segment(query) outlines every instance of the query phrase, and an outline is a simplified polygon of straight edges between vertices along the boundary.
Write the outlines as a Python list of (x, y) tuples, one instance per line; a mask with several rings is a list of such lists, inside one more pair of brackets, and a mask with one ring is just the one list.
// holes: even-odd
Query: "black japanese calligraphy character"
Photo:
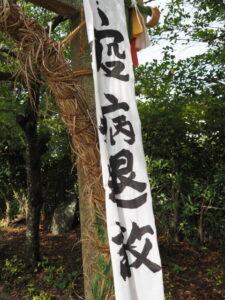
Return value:
[(112, 104), (105, 106), (102, 107), (102, 112), (103, 118), (101, 118), (100, 132), (103, 134), (106, 134), (107, 132), (107, 121), (105, 116), (103, 115), (114, 112), (120, 109), (125, 110), (123, 111), (128, 111), (129, 109), (129, 105), (125, 102), (119, 102), (119, 101), (114, 95), (110, 94), (105, 94), (106, 99)]
[[(129, 138), (124, 140), (129, 144), (133, 144), (135, 141), (135, 136), (133, 128), (131, 122), (126, 120), (126, 116), (122, 115), (116, 118), (112, 118), (114, 125), (115, 130), (114, 131), (112, 127), (110, 127), (110, 139), (111, 145), (115, 145), (115, 142), (114, 137), (121, 133), (127, 136)], [(105, 115), (106, 114), (116, 111), (120, 109), (127, 111), (129, 110), (129, 105), (125, 102), (120, 102), (120, 104), (118, 100), (114, 95), (110, 94), (105, 94), (105, 96), (112, 104), (107, 106), (103, 106), (102, 108), (102, 112), (103, 116), (101, 119), (100, 132), (105, 135), (107, 134), (108, 127), (107, 122)]]
[(106, 72), (105, 75), (107, 77), (113, 77), (123, 81), (129, 81), (129, 75), (123, 75), (121, 74), (124, 69), (125, 69), (125, 65), (122, 62), (118, 61), (109, 61), (111, 62), (106, 62), (104, 66), (104, 64), (101, 64), (101, 68)]
[[(124, 234), (127, 230), (121, 226), (119, 222), (115, 224), (119, 226), (121, 232), (116, 236), (112, 238), (113, 242), (121, 247), (118, 253), (122, 258), (120, 265), (120, 273), (125, 282), (127, 278), (131, 277), (131, 267), (138, 269), (141, 265), (145, 265), (148, 269), (155, 273), (161, 270), (161, 267), (157, 264), (151, 261), (147, 258), (149, 253), (152, 248), (152, 244), (149, 238), (145, 238), (145, 244), (142, 251), (138, 252), (135, 248), (136, 248), (135, 244), (136, 240), (141, 241), (142, 237), (146, 234), (154, 234), (154, 232), (150, 225), (145, 225), (147, 226), (140, 227), (134, 222), (132, 222), (132, 227), (130, 235), (128, 238), (126, 244), (124, 241)], [(136, 260), (130, 264), (128, 257), (127, 252), (130, 252), (134, 256)]]
[(110, 129), (110, 140), (112, 145), (115, 145), (115, 142), (114, 137), (118, 135), (120, 132), (129, 137), (129, 139), (125, 139), (126, 142), (131, 145), (135, 142), (135, 136), (132, 124), (131, 123), (131, 122), (126, 120), (126, 116), (122, 115), (120, 116), (112, 119), (112, 120), (115, 125), (114, 126), (116, 130), (113, 134), (113, 132), (112, 126)]
[(105, 76), (109, 77), (113, 77), (123, 81), (128, 81), (129, 79), (129, 74), (121, 74), (125, 68), (125, 64), (118, 60), (118, 61), (112, 60), (114, 61), (106, 61), (104, 64), (102, 61), (103, 46), (101, 42), (102, 39), (108, 38), (112, 38), (113, 42), (107, 44), (107, 54), (108, 56), (112, 56), (113, 52), (117, 58), (124, 60), (126, 57), (125, 51), (121, 52), (119, 50), (119, 44), (124, 41), (124, 37), (123, 36), (119, 31), (111, 29), (99, 30), (94, 29), (95, 37), (96, 56), (97, 66), (97, 71), (99, 71), (101, 67), (105, 72)]
[[(115, 56), (121, 59), (125, 59), (126, 57), (125, 51), (124, 50), (121, 54), (119, 51), (119, 46), (118, 44), (124, 41), (124, 37), (123, 36), (119, 31), (111, 29), (99, 30), (94, 29), (95, 37), (96, 41), (96, 45), (100, 51), (99, 56), (99, 58), (102, 58), (102, 54), (103, 47), (101, 43), (99, 42), (103, 39), (108, 38), (112, 38), (115, 40), (111, 43), (110, 43), (107, 45), (108, 49), (108, 55), (111, 56), (114, 51)], [(101, 61), (102, 59), (99, 59), (98, 62), (102, 62)], [(100, 63), (98, 64), (98, 68), (100, 68)]]
[(114, 112), (120, 109), (125, 110), (123, 111), (128, 111), (129, 109), (129, 105), (125, 102), (119, 102), (119, 101), (114, 95), (110, 94), (104, 94), (106, 98), (111, 104), (112, 105), (103, 106), (102, 109), (102, 113), (103, 115), (109, 113)]
[(105, 116), (104, 115), (101, 119), (101, 123), (99, 129), (102, 134), (105, 135), (107, 134), (108, 125), (107, 124), (107, 120)]
[(107, 16), (106, 15), (101, 9), (97, 8), (99, 16), (100, 16), (102, 22), (101, 26), (108, 26), (109, 25), (109, 21)]
[(116, 198), (116, 195), (121, 194), (126, 187), (129, 187), (141, 193), (146, 189), (146, 183), (135, 181), (136, 174), (133, 170), (133, 154), (129, 150), (123, 149), (113, 156), (110, 156), (109, 163), (110, 163), (109, 168), (110, 180), (109, 178), (108, 184), (112, 191), (109, 196), (110, 199), (117, 204), (118, 207), (134, 209), (139, 207), (143, 205), (147, 200), (147, 192), (133, 199), (126, 199), (128, 200)]

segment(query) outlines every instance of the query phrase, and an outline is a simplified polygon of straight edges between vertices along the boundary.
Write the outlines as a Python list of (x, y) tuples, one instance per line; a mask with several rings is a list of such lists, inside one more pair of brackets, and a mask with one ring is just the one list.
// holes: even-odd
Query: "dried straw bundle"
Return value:
[[(82, 165), (82, 171), (88, 184), (86, 185), (84, 193), (88, 197), (93, 214), (98, 213), (105, 223), (105, 213), (104, 192), (102, 187), (98, 145), (96, 128), (90, 117), (84, 94), (80, 86), (77, 85), (74, 74), (70, 71), (63, 57), (61, 45), (49, 38), (47, 33), (36, 21), (26, 17), (20, 7), (6, 0), (0, 0), (0, 30), (6, 34), (19, 45), (20, 49), (18, 57), (23, 67), (23, 71), (28, 87), (31, 78), (37, 80), (41, 73), (45, 78), (52, 93), (61, 112), (62, 118), (67, 127), (72, 139), (72, 146), (74, 151)], [(82, 238), (89, 240), (93, 245), (93, 253), (95, 248), (99, 249), (104, 254), (104, 258), (109, 262), (109, 252), (107, 244), (101, 244), (98, 239), (96, 233), (90, 230), (91, 234)], [(87, 228), (92, 226), (87, 218), (86, 224)], [(92, 267), (90, 265), (90, 273)]]

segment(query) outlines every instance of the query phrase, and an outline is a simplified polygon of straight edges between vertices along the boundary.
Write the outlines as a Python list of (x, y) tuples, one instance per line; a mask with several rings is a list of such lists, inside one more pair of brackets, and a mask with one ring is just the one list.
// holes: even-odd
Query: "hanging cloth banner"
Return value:
[(107, 226), (113, 272), (116, 300), (164, 300), (161, 264), (159, 255), (150, 189), (146, 168), (141, 136), (140, 122), (135, 101), (134, 78), (125, 14), (124, 0), (83, 0), (89, 42), (91, 46), (97, 117), (103, 181), (106, 198), (106, 210)]

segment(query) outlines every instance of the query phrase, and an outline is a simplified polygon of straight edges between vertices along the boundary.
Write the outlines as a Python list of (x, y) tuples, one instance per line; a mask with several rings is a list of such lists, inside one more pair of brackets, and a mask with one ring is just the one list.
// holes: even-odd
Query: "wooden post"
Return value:
[[(97, 236), (96, 221), (96, 215), (93, 211), (93, 207), (90, 203), (93, 201), (92, 196), (85, 187), (89, 184), (83, 169), (82, 164), (78, 162), (78, 168), (79, 194), (80, 220), (81, 231), (82, 251), (83, 266), (84, 282), (85, 300), (94, 300), (92, 291), (94, 279), (96, 275), (96, 266), (98, 263), (97, 259), (101, 254), (97, 248), (95, 241), (92, 240), (92, 237)], [(74, 71), (91, 70), (91, 64), (90, 51), (87, 39), (87, 37), (85, 25), (78, 34), (78, 35), (74, 37), (71, 43), (72, 67)], [(89, 112), (95, 120), (95, 108), (94, 91), (92, 75), (84, 75), (77, 77), (77, 83), (81, 86), (85, 93), (85, 97), (89, 107)], [(72, 29), (78, 26), (81, 20), (81, 15), (83, 15), (82, 8), (80, 6), (80, 14), (75, 18), (71, 18)]]
[(79, 11), (80, 5), (81, 7), (82, 0), (38, 0), (30, 0), (28, 1), (36, 5), (41, 6), (58, 14), (66, 17), (70, 17), (76, 15)]

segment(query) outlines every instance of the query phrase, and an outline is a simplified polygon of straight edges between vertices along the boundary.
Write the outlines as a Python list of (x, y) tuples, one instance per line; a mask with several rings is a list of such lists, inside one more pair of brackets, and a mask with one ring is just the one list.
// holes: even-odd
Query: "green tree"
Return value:
[[(46, 93), (41, 77), (33, 74), (27, 74), (24, 70), (20, 71), (20, 67), (17, 61), (17, 49), (10, 50), (11, 44), (9, 40), (3, 36), (0, 52), (1, 71), (0, 75), (2, 96), (1, 103), (2, 126), (4, 130), (2, 130), (3, 140), (2, 138), (1, 148), (4, 154), (1, 158), (4, 162), (1, 168), (1, 177), (3, 178), (4, 188), (1, 196), (1, 202), (2, 212), (7, 211), (10, 219), (10, 207), (16, 195), (27, 190), (27, 230), (26, 249), (28, 261), (33, 264), (39, 259), (39, 230), (40, 214), (43, 203), (43, 187), (44, 187), (44, 194), (48, 195), (44, 201), (53, 199), (53, 203), (57, 197), (52, 191), (47, 191), (47, 187), (44, 186), (41, 177), (52, 174), (47, 170), (53, 155), (48, 155), (48, 162), (46, 162), (46, 156), (43, 164), (42, 157), (49, 148), (48, 142), (52, 139), (57, 140), (66, 134), (65, 128), (59, 125), (59, 115), (54, 105), (51, 112), (47, 111), (44, 103), (47, 97), (50, 98)], [(48, 32), (50, 27), (46, 27), (48, 21), (52, 21), (51, 31), (65, 19), (43, 9), (27, 4), (24, 9), (33, 17), (36, 13), (40, 14), (44, 26)], [(68, 167), (63, 170), (66, 174), (70, 173), (71, 165), (69, 142), (68, 143), (63, 157), (59, 152), (55, 151), (55, 155), (54, 160), (67, 162)], [(64, 24), (63, 30), (58, 30), (56, 35), (62, 38), (62, 32), (67, 32), (68, 24)], [(26, 178), (25, 172), (21, 173), (15, 172), (19, 166), (26, 170)], [(63, 180), (65, 187), (68, 187), (67, 180)], [(8, 128), (13, 128), (9, 135)], [(17, 173), (18, 181), (14, 180)], [(50, 126), (55, 129), (50, 132)], [(69, 188), (74, 185), (69, 182)], [(51, 208), (54, 209), (59, 201)], [(18, 124), (23, 131), (19, 131)], [(23, 164), (25, 159), (26, 167)], [(26, 154), (22, 152), (26, 149)], [(21, 155), (24, 159), (19, 159)], [(67, 176), (69, 178), (73, 178), (73, 176)], [(20, 140), (16, 144), (15, 141)], [(60, 187), (55, 186), (56, 189)], [(46, 204), (45, 207), (50, 206)]]
[[(221, 21), (224, 15), (224, 4), (215, 5), (214, 1), (192, 1), (188, 3), (184, 1), (167, 1), (169, 10), (164, 23), (152, 32), (155, 39), (163, 38), (166, 32), (170, 45), (165, 47), (162, 61), (155, 60), (150, 64), (136, 68), (136, 90), (140, 100), (139, 105), (143, 128), (143, 135), (145, 150), (148, 157), (150, 175), (156, 212), (159, 217), (160, 222), (158, 226), (164, 233), (169, 227), (169, 232), (175, 239), (184, 238), (198, 238), (202, 241), (214, 239), (225, 239), (222, 230), (224, 223), (222, 216), (224, 212), (224, 191), (221, 180), (224, 176), (224, 114), (225, 110), (224, 101), (224, 85), (225, 81), (223, 68), (224, 56), (224, 43), (220, 41), (224, 35), (224, 31), (221, 27)], [(180, 41), (189, 43), (192, 39), (196, 41), (204, 41), (208, 47), (206, 53), (177, 62), (174, 53), (174, 45)], [(211, 29), (214, 25), (216, 29)]]

